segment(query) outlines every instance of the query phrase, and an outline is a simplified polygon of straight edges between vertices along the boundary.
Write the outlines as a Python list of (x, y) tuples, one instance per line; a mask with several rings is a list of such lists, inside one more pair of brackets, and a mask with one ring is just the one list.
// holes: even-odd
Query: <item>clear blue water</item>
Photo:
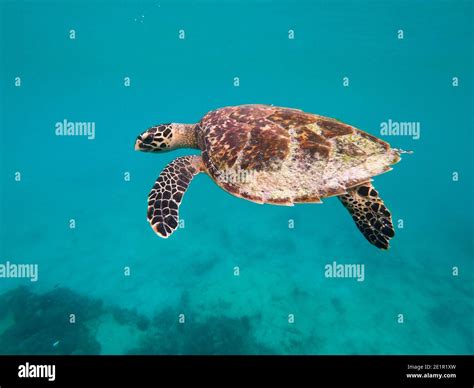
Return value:
[[(0, 278), (0, 353), (119, 354), (131, 353), (200, 354), (474, 354), (473, 263), (473, 78), (473, 7), (470, 1), (444, 2), (345, 1), (329, 2), (199, 2), (0, 2), (1, 24), (0, 263), (33, 263), (39, 265), (39, 280)], [(337, 198), (327, 199), (323, 205), (261, 206), (229, 195), (202, 174), (193, 181), (179, 211), (186, 225), (166, 241), (156, 236), (146, 221), (146, 195), (164, 166), (178, 156), (198, 152), (186, 149), (159, 155), (134, 152), (134, 137), (151, 125), (163, 122), (197, 122), (206, 112), (223, 106), (260, 102), (297, 108), (343, 120), (414, 154), (406, 156), (391, 172), (375, 178), (374, 183), (399, 226), (390, 251), (380, 251), (366, 242)], [(55, 136), (55, 123), (63, 120), (96, 122), (96, 138)], [(365, 264), (365, 280), (325, 278), (324, 267), (331, 262)], [(380, 123), (390, 120), (421, 123), (420, 138), (380, 135)], [(124, 87), (124, 77), (130, 77), (130, 87)], [(234, 87), (234, 77), (240, 77), (240, 87)], [(349, 77), (349, 87), (343, 87), (343, 77)], [(294, 39), (287, 39), (289, 29), (294, 30)], [(234, 276), (234, 266), (240, 267), (240, 276)], [(21, 77), (21, 86), (15, 86), (15, 77)], [(294, 220), (295, 229), (288, 229), (289, 220)], [(130, 276), (124, 276), (124, 267), (130, 267)], [(178, 39), (182, 28), (186, 39)]]

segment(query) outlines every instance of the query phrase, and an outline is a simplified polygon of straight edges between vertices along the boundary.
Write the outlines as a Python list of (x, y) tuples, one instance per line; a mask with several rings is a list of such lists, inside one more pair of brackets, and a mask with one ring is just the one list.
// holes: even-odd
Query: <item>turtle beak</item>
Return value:
[(135, 151), (139, 151), (141, 150), (140, 145), (142, 141), (141, 136), (139, 136), (136, 141), (135, 144), (135, 148), (134, 146)]

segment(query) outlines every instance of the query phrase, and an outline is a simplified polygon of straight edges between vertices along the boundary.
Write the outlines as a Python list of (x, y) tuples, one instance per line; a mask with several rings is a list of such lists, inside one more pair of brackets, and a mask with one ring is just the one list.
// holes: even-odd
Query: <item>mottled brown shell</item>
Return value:
[(347, 189), (369, 180), (373, 176), (390, 170), (390, 165), (399, 161), (399, 155), (387, 143), (356, 128), (333, 119), (293, 109), (262, 105), (243, 105), (218, 109), (207, 114), (200, 122), (197, 128), (197, 135), (199, 146), (202, 150), (203, 160), (210, 176), (223, 188), (233, 194), (256, 202), (288, 205), (299, 202), (319, 202), (321, 198), (345, 193)]

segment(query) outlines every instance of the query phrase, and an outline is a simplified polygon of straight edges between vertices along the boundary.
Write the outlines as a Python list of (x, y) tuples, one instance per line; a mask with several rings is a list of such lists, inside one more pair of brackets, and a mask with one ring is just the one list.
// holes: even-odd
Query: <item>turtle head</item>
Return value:
[(137, 137), (135, 144), (135, 150), (147, 152), (164, 152), (173, 150), (177, 148), (181, 148), (185, 147), (190, 148), (197, 148), (195, 133), (195, 124), (187, 124), (169, 123), (167, 124), (162, 124), (151, 127)]

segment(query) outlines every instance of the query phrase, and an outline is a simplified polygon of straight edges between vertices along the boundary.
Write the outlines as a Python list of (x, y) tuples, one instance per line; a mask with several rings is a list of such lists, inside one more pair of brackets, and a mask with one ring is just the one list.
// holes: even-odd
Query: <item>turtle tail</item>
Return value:
[(413, 154), (414, 152), (410, 150), (406, 151), (408, 150), (399, 149), (397, 148), (393, 148), (393, 152), (394, 151), (400, 155), (401, 154)]
[(385, 206), (377, 191), (373, 187), (369, 181), (360, 185), (347, 190), (347, 193), (338, 197), (342, 203), (350, 213), (358, 228), (370, 243), (381, 249), (388, 249), (390, 240), (395, 234), (390, 211)]

